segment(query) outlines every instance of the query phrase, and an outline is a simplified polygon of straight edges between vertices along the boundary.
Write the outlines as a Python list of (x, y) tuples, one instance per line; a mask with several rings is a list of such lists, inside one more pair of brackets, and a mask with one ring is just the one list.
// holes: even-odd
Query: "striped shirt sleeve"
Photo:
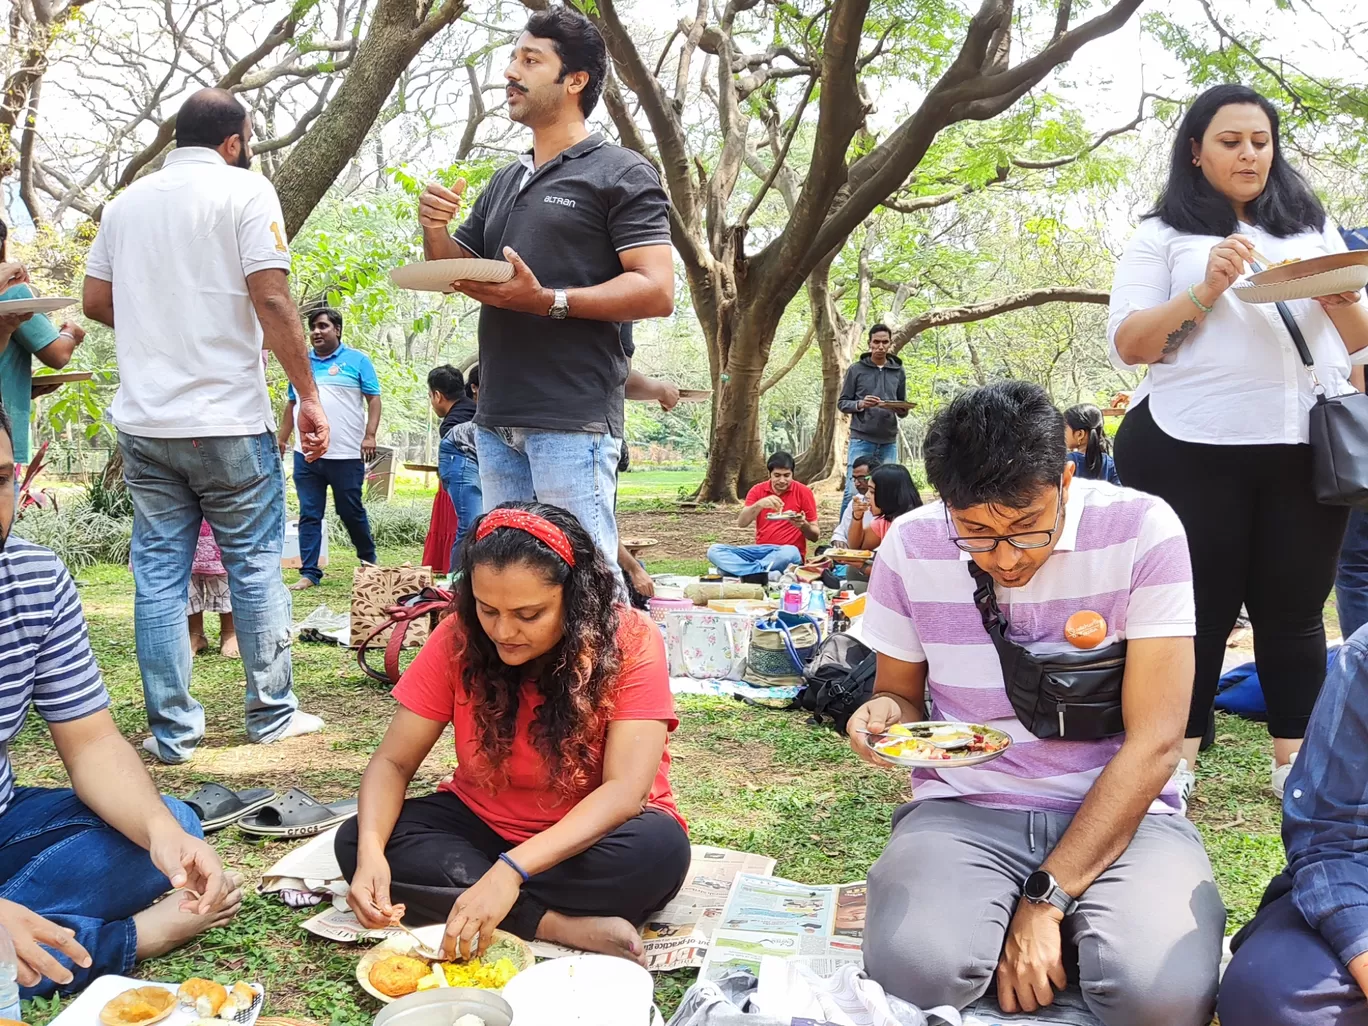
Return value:
[(868, 647), (877, 652), (907, 662), (925, 662), (927, 658), (913, 619), (906, 578), (912, 569), (912, 562), (905, 550), (901, 531), (896, 528), (890, 531), (878, 550), (866, 595), (866, 607), (862, 626), (863, 640)]
[(1167, 503), (1155, 497), (1145, 515), (1137, 538), (1125, 632), (1128, 638), (1185, 637), (1195, 636), (1195, 606), (1190, 558), (1185, 532), (1177, 515)]
[(86, 624), (77, 591), (66, 569), (58, 564), (53, 583), (53, 607), (50, 621), (35, 658), (33, 684), (33, 705), (47, 722), (62, 722), (83, 718), (109, 706), (109, 698), (90, 648)]

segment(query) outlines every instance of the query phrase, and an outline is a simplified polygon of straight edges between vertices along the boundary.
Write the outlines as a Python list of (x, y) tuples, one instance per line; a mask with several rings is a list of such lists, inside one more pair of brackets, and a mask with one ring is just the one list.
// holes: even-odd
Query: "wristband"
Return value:
[(1187, 290), (1187, 297), (1205, 314), (1209, 314), (1213, 312), (1214, 307), (1206, 305), (1200, 300), (1195, 292), (1195, 286), (1190, 285)]
[(503, 862), (515, 871), (520, 877), (523, 883), (527, 883), (530, 879), (529, 874), (525, 871), (506, 853), (501, 853), (498, 857), (499, 861)]

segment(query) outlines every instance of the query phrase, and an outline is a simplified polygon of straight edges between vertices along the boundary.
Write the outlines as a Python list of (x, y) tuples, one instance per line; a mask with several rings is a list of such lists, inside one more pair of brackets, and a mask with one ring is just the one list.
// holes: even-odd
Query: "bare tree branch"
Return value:
[(892, 352), (897, 353), (914, 337), (932, 328), (978, 321), (1012, 311), (1058, 302), (1107, 305), (1110, 293), (1100, 290), (1065, 288), (1042, 288), (979, 303), (931, 310), (918, 315), (903, 324), (894, 332)]
[(766, 393), (786, 377), (800, 363), (810, 347), (816, 335), (816, 328), (814, 324), (810, 323), (804, 336), (783, 366), (778, 369), (762, 381), (759, 388), (761, 394)]

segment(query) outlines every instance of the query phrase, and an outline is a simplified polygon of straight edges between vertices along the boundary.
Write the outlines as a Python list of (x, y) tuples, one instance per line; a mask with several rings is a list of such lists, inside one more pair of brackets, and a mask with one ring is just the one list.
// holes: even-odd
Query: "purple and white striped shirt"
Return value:
[[(862, 638), (875, 651), (907, 662), (928, 662), (927, 691), (937, 718), (987, 724), (1007, 732), (1015, 743), (1005, 755), (981, 766), (913, 772), (915, 800), (955, 797), (980, 806), (1075, 813), (1099, 774), (1120, 747), (1121, 737), (1084, 742), (1039, 739), (1025, 729), (1015, 716), (1004, 685), (999, 659), (973, 600), (974, 584), (967, 565), (970, 557), (949, 541), (943, 505), (937, 501), (899, 517), (880, 546), (869, 588)], [(1102, 482), (1074, 478), (1070, 487), (1057, 548), (1027, 584), (1019, 588), (997, 588), (998, 601), (1009, 622), (1011, 639), (1038, 654), (1071, 649), (1064, 637), (1064, 623), (1073, 612), (1090, 609), (1101, 614), (1109, 627), (1107, 640), (1193, 636), (1196, 628), (1191, 568), (1184, 530), (1174, 511), (1160, 498)], [(1178, 812), (1178, 798), (1171, 782), (1148, 812)]]

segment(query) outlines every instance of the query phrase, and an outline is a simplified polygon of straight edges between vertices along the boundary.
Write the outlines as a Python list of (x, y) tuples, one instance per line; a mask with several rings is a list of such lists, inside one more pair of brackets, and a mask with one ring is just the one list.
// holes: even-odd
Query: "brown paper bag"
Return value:
[[(378, 627), (389, 619), (388, 608), (432, 585), (433, 575), (430, 567), (406, 564), (396, 567), (362, 565), (354, 569), (350, 623), (350, 646), (356, 648)], [(421, 618), (411, 624), (404, 642), (404, 647), (420, 647), (428, 638), (431, 626), (427, 618)], [(370, 645), (381, 650), (388, 643), (392, 627), (381, 632)]]

